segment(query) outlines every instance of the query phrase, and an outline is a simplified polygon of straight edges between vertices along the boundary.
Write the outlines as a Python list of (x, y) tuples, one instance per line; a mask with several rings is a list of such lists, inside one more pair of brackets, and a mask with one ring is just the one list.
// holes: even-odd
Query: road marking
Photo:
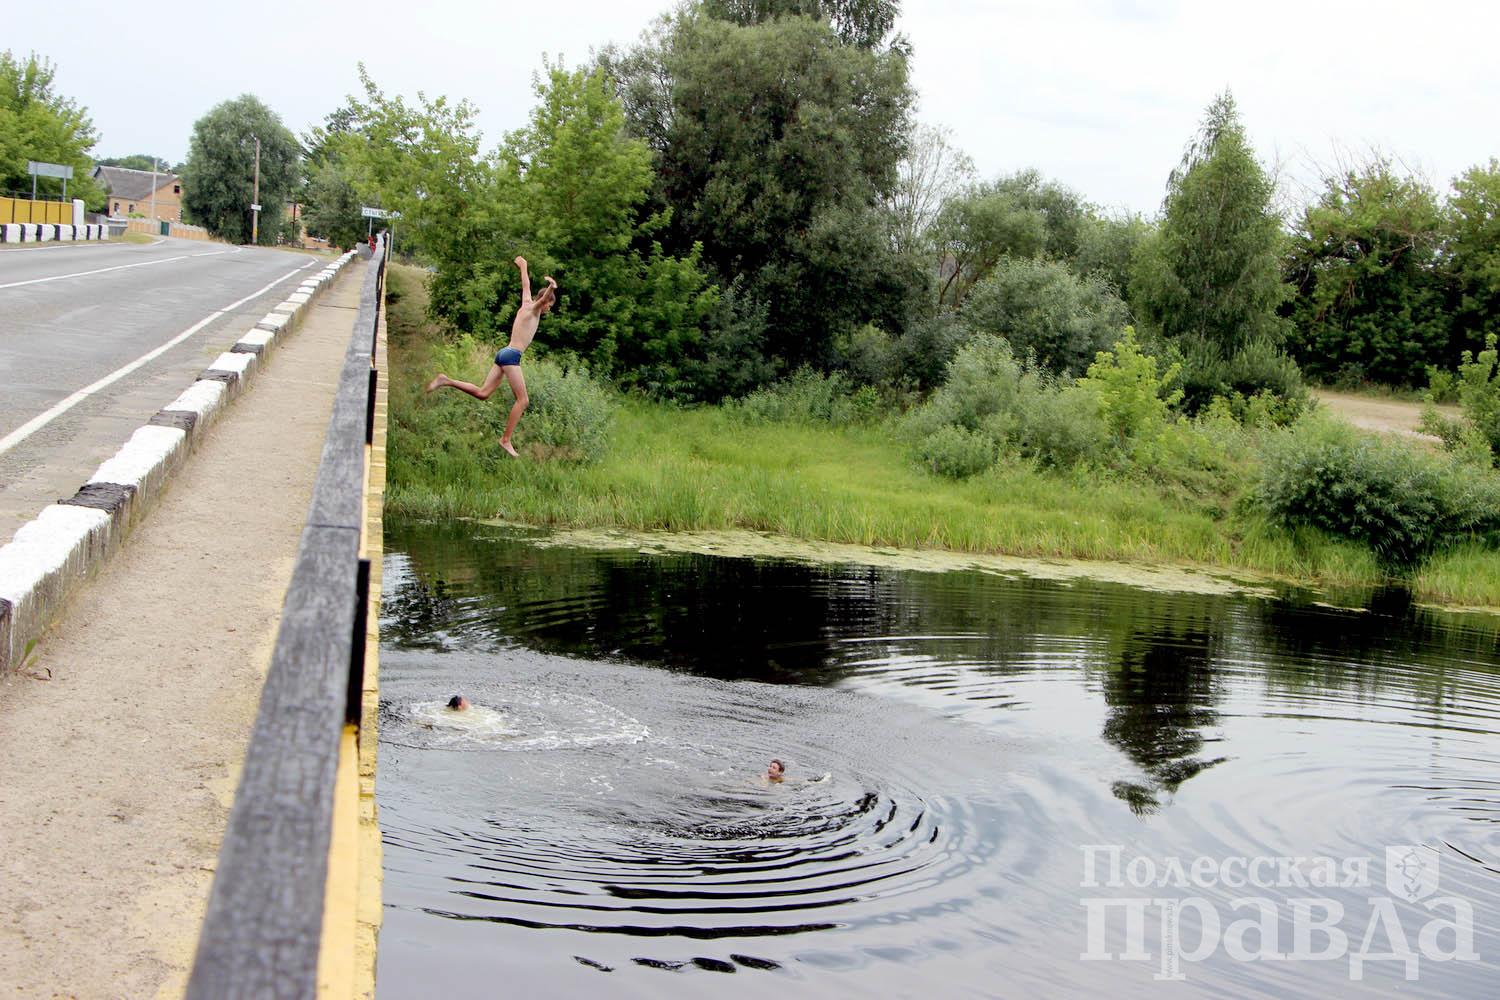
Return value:
[(74, 393), (0, 440), (0, 456), (11, 449), (53, 420), (87, 398), (133, 372), (199, 331), (215, 319), (263, 294), (317, 261), (309, 261), (258, 290), (228, 305), (199, 321), (167, 342), (88, 386)]
[(4, 284), (0, 284), (0, 289), (4, 289), (91, 275), (124, 269), (146, 266), (185, 259), (193, 255), (180, 255), (173, 257), (163, 258), (147, 261), (108, 267), (87, 271), (28, 280)]

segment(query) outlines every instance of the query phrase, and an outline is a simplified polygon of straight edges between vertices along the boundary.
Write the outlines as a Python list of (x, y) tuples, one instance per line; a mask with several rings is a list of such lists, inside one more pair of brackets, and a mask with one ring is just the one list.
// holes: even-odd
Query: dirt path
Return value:
[(324, 296), (208, 436), (122, 551), (77, 595), (26, 670), (49, 680), (16, 677), (0, 684), (0, 993), (6, 996), (111, 998), (180, 995), (191, 960), (217, 854), (306, 514), (340, 364), (350, 336), (363, 268), (354, 267)]
[[(1398, 433), (1434, 442), (1439, 439), (1422, 433), (1418, 428), (1423, 403), (1377, 398), (1371, 396), (1315, 389), (1314, 396), (1329, 410), (1362, 429), (1386, 433)], [(1439, 411), (1451, 418), (1457, 418), (1461, 413), (1455, 406), (1439, 406)]]

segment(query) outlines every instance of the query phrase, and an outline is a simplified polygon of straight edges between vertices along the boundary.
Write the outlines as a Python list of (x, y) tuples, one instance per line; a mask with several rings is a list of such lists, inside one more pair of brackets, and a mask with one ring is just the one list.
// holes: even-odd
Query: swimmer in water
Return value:
[(470, 703), (467, 698), (461, 695), (455, 695), (447, 702), (447, 708), (454, 711), (467, 711), (470, 707)]
[(772, 759), (767, 767), (766, 778), (769, 782), (778, 783), (784, 781), (785, 768), (781, 760), (777, 759)]

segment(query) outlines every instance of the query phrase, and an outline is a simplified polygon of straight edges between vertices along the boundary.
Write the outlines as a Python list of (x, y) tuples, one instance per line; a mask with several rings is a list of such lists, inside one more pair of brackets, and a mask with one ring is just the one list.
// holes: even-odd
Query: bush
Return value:
[[(609, 431), (615, 403), (613, 391), (581, 364), (565, 367), (544, 358), (529, 365), (527, 374), (530, 403), (521, 424), (525, 433), (521, 443), (532, 457), (594, 462), (600, 459), (608, 447)], [(506, 407), (490, 407), (487, 415), (489, 422), (503, 432)]]
[(909, 325), (903, 335), (894, 342), (894, 356), (903, 376), (911, 379), (922, 389), (932, 388), (942, 384), (947, 368), (959, 349), (970, 337), (969, 331), (952, 312), (946, 312), (916, 321)]
[(1493, 536), (1500, 525), (1500, 490), (1493, 475), (1386, 437), (1363, 434), (1344, 424), (1306, 419), (1270, 447), (1262, 475), (1251, 500), (1273, 520), (1290, 527), (1307, 525), (1369, 545), (1383, 563), (1396, 568), (1410, 567), (1432, 550), (1477, 536)]
[[(598, 460), (607, 448), (609, 428), (615, 404), (613, 391), (582, 365), (542, 357), (528, 358), (524, 369), (530, 404), (516, 432), (515, 446), (532, 458), (590, 462)], [(455, 390), (444, 390), (425, 397), (418, 405), (416, 416), (433, 447), (442, 450), (477, 447), (501, 457), (498, 446), (511, 406), (510, 392), (503, 383), (490, 399), (482, 403)], [(433, 352), (434, 368), (461, 378), (487, 371), (493, 359), (488, 347), (466, 336), (454, 344), (438, 345)]]
[(995, 463), (997, 456), (997, 444), (994, 438), (987, 434), (952, 425), (944, 425), (916, 445), (919, 463), (933, 472), (950, 478), (961, 479), (983, 472)]
[(870, 386), (855, 387), (847, 376), (837, 373), (826, 375), (804, 367), (788, 378), (756, 391), (734, 404), (733, 409), (746, 420), (757, 423), (788, 422), (843, 426), (872, 423), (881, 415), (882, 407), (879, 393)]
[(1220, 397), (1228, 399), (1242, 417), (1250, 399), (1270, 393), (1278, 402), (1273, 406), (1263, 400), (1259, 407), (1262, 413), (1273, 417), (1280, 426), (1290, 425), (1310, 408), (1311, 399), (1296, 363), (1267, 340), (1252, 340), (1231, 356), (1225, 357), (1218, 347), (1203, 339), (1189, 336), (1181, 338), (1174, 345), (1174, 354), (1181, 363), (1182, 406), (1187, 413), (1196, 414)]
[(1171, 409), (1181, 401), (1184, 392), (1173, 387), (1180, 372), (1180, 364), (1170, 364), (1164, 372), (1159, 372), (1156, 360), (1140, 351), (1133, 328), (1128, 327), (1112, 351), (1099, 352), (1086, 377), (1079, 382), (1079, 388), (1092, 393), (1097, 401), (1100, 415), (1117, 448), (1126, 455), (1141, 451), (1149, 451), (1172, 418)]
[(998, 334), (1008, 341), (1017, 355), (1033, 354), (1044, 368), (1056, 373), (1081, 373), (1099, 352), (1114, 343), (1129, 320), (1128, 309), (1105, 279), (1093, 277), (1081, 278), (1064, 265), (1049, 261), (1006, 257), (971, 291), (960, 312), (961, 320), (971, 331)]

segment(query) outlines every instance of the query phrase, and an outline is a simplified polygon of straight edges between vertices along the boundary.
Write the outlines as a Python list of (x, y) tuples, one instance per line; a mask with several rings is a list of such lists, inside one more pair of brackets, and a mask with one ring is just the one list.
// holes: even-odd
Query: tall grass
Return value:
[[(673, 531), (747, 529), (798, 538), (885, 547), (931, 548), (1032, 557), (1185, 565), (1341, 588), (1373, 587), (1387, 577), (1370, 548), (1308, 528), (1286, 529), (1206, 488), (1092, 470), (1060, 471), (1011, 457), (961, 482), (936, 476), (912, 463), (910, 443), (899, 436), (900, 421), (839, 427), (809, 422), (750, 422), (732, 408), (687, 409), (626, 397), (615, 405), (607, 448), (595, 463), (507, 458), (484, 433), (465, 436), (433, 430), (441, 410), (420, 392), (429, 370), (430, 341), (421, 329), (397, 329), (418, 315), (410, 276), (396, 269), (391, 280), (404, 299), (391, 313), (393, 389), (387, 508), (393, 516), (497, 518), (543, 526)], [(1452, 603), (1500, 605), (1500, 554), (1481, 548), (1435, 556), (1411, 578), (1419, 598)]]

